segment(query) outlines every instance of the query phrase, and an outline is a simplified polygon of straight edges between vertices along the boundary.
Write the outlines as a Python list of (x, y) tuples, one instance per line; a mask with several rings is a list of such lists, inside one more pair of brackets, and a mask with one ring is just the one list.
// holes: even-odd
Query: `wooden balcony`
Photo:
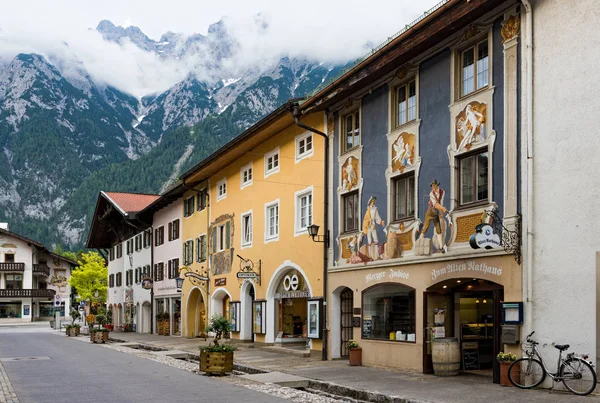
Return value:
[(57, 291), (49, 289), (0, 289), (0, 298), (53, 298)]
[(46, 277), (50, 275), (50, 269), (47, 265), (43, 264), (34, 264), (33, 267), (33, 275), (45, 275)]
[(25, 263), (0, 263), (0, 272), (24, 272), (25, 268)]

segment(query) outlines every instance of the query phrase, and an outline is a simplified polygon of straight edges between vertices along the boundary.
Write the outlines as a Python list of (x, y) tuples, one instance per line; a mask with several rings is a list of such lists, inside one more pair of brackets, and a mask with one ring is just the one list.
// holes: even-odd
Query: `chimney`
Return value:
[(8, 223), (1, 223), (0, 221), (0, 229), (2, 229), (8, 231)]

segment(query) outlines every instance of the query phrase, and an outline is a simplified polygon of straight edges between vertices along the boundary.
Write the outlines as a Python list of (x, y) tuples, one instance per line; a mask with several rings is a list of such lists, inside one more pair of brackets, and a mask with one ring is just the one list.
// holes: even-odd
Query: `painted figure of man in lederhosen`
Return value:
[(362, 233), (363, 237), (366, 237), (369, 256), (372, 260), (376, 260), (380, 257), (378, 249), (378, 239), (376, 225), (378, 224), (383, 227), (385, 225), (378, 212), (378, 208), (375, 206), (376, 198), (373, 196), (369, 198), (367, 205), (367, 210), (363, 219), (363, 226)]
[(437, 243), (443, 252), (447, 252), (447, 247), (443, 238), (442, 229), (443, 215), (447, 213), (447, 209), (443, 206), (444, 190), (439, 188), (439, 182), (434, 179), (431, 184), (430, 198), (428, 204), (428, 208), (426, 213), (424, 225), (419, 238), (423, 238), (427, 232), (431, 223), (433, 222), (435, 229), (435, 235), (437, 238)]

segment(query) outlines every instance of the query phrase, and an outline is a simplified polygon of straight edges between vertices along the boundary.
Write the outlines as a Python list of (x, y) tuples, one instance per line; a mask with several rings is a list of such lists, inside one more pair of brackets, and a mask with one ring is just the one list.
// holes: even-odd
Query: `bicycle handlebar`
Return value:
[(535, 332), (536, 331), (533, 331), (525, 338), (529, 339)]

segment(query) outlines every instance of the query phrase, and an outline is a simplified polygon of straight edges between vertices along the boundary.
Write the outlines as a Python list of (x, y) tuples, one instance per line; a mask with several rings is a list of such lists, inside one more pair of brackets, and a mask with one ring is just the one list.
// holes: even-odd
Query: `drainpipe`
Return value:
[(532, 6), (528, 0), (522, 0), (526, 13), (526, 30), (525, 34), (526, 56), (526, 80), (527, 96), (526, 100), (527, 106), (527, 153), (526, 157), (527, 181), (527, 204), (526, 208), (527, 220), (526, 234), (527, 238), (527, 254), (526, 258), (527, 272), (527, 277), (526, 312), (525, 319), (527, 331), (531, 333), (533, 324), (532, 315), (533, 310), (532, 303), (533, 283), (532, 279), (533, 271), (533, 198), (533, 160), (534, 156), (533, 149), (533, 23)]
[(150, 289), (151, 303), (150, 331), (150, 334), (154, 334), (154, 280), (152, 275), (154, 266), (154, 249), (155, 245), (154, 232), (154, 227), (150, 226), (151, 235), (150, 238), (151, 259), (150, 268), (150, 276), (152, 280), (152, 288)]
[(323, 337), (322, 341), (323, 345), (322, 350), (322, 359), (323, 361), (327, 360), (328, 352), (327, 310), (327, 291), (328, 253), (330, 240), (329, 235), (328, 221), (329, 187), (328, 173), (329, 161), (329, 140), (327, 134), (300, 122), (300, 118), (302, 114), (297, 105), (293, 105), (291, 112), (295, 120), (296, 125), (304, 129), (324, 137), (324, 151), (325, 155), (324, 160), (324, 235), (325, 239), (323, 253), (323, 304), (324, 308), (323, 313), (323, 322), (325, 325), (323, 329)]

